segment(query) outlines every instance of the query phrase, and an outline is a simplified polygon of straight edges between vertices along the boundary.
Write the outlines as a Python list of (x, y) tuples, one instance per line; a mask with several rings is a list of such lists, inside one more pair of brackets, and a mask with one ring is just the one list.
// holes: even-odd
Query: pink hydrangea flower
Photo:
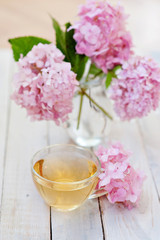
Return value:
[(14, 82), (15, 90), (12, 96), (16, 103), (22, 107), (26, 108), (28, 115), (30, 115), (32, 120), (54, 120), (58, 124), (60, 123), (60, 119), (63, 123), (68, 118), (68, 114), (72, 111), (72, 99), (75, 92), (76, 86), (78, 84), (75, 73), (72, 72), (70, 63), (64, 62), (64, 55), (60, 51), (54, 44), (43, 44), (39, 43), (38, 45), (33, 47), (31, 51), (23, 59), (22, 55), (18, 63), (19, 71), (15, 74), (14, 78)]
[(160, 95), (160, 69), (156, 63), (152, 59), (136, 56), (132, 56), (127, 62), (123, 64), (121, 70), (117, 70), (116, 75), (117, 73), (117, 79), (113, 79), (111, 89), (110, 88), (111, 97), (114, 101), (114, 108), (119, 117), (123, 120), (129, 120), (133, 118), (146, 116), (151, 110), (155, 110), (159, 105)]
[(118, 4), (115, 8), (105, 1), (98, 1), (92, 0), (87, 2), (87, 4), (81, 6), (79, 11), (79, 15), (80, 19), (73, 27), (75, 30), (74, 38), (77, 42), (76, 49), (77, 53), (86, 55), (90, 57), (94, 63), (106, 73), (108, 69), (112, 69), (115, 65), (121, 64), (128, 59), (131, 52), (132, 42), (130, 34), (126, 29), (125, 25), (127, 17), (124, 12), (124, 9)]
[(144, 174), (143, 173), (139, 171), (135, 171), (135, 170), (129, 163), (129, 157), (131, 153), (124, 150), (123, 146), (119, 143), (115, 144), (114, 144), (109, 148), (108, 149), (102, 146), (99, 147), (96, 153), (101, 163), (102, 167), (102, 172), (99, 176), (99, 178), (98, 189), (103, 188), (108, 192), (107, 197), (110, 202), (113, 203), (119, 202), (124, 204), (124, 205), (130, 209), (134, 206), (136, 206), (140, 198), (141, 191), (142, 189), (142, 185), (145, 178)]

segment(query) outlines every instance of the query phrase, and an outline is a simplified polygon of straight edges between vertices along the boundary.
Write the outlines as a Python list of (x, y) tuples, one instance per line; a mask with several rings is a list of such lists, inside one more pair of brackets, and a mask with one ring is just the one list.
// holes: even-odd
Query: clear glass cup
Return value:
[(40, 194), (47, 204), (53, 207), (57, 210), (64, 211), (69, 211), (77, 208), (83, 204), (88, 198), (94, 198), (106, 194), (106, 193), (103, 189), (100, 191), (95, 190), (96, 186), (98, 182), (98, 176), (101, 169), (101, 165), (99, 160), (93, 152), (84, 148), (75, 145), (63, 144), (57, 144), (50, 146), (46, 147), (37, 152), (33, 157), (31, 163), (31, 170), (33, 179), (36, 186)]

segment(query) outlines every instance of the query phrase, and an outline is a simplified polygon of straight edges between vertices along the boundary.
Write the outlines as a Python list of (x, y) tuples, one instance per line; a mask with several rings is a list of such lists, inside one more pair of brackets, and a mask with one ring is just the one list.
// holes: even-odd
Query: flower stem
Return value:
[(81, 89), (83, 95), (84, 95), (96, 106), (110, 119), (113, 120), (112, 116), (103, 109), (99, 104), (94, 101), (95, 100), (91, 98), (85, 91), (86, 90)]
[(79, 94), (81, 95), (80, 98), (80, 103), (78, 116), (77, 129), (78, 131), (79, 127), (80, 121), (82, 109), (83, 99), (83, 93)]

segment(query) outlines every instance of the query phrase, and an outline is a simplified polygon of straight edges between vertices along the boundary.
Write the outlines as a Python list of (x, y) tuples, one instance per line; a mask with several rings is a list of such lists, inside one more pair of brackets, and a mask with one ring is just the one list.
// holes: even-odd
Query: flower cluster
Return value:
[(111, 91), (111, 97), (114, 101), (114, 108), (116, 112), (122, 120), (129, 120), (133, 118), (146, 116), (151, 110), (155, 110), (158, 107), (160, 98), (160, 69), (156, 63), (151, 59), (136, 56), (132, 56), (127, 62), (123, 64), (121, 70), (117, 70), (116, 74), (118, 79), (113, 79), (111, 88), (110, 93)]
[(93, 1), (88, 1), (86, 5), (81, 6), (79, 13), (80, 20), (71, 28), (75, 29), (74, 39), (76, 40), (76, 49), (77, 53), (86, 55), (90, 57), (94, 63), (106, 73), (110, 69), (119, 64), (121, 64), (128, 59), (131, 53), (132, 42), (130, 34), (126, 29), (125, 25), (127, 16), (124, 13), (124, 9), (118, 5), (115, 8), (105, 1), (99, 1), (91, 0)]
[(43, 44), (39, 43), (38, 45), (33, 47), (31, 51), (24, 57), (21, 56), (18, 63), (19, 71), (15, 75), (14, 82), (15, 90), (12, 96), (16, 103), (27, 109), (28, 116), (29, 114), (32, 120), (54, 120), (58, 125), (60, 121), (64, 121), (67, 119), (68, 115), (72, 110), (72, 99), (75, 92), (76, 86), (79, 83), (76, 79), (76, 74), (71, 71), (71, 67), (70, 63), (64, 62), (64, 56), (59, 49), (58, 50), (54, 44)]
[(141, 172), (135, 171), (135, 170), (130, 164), (128, 159), (131, 153), (124, 150), (122, 145), (120, 143), (114, 144), (109, 148), (108, 149), (100, 145), (96, 153), (101, 163), (103, 172), (99, 175), (99, 179), (98, 188), (103, 188), (108, 192), (107, 196), (108, 200), (112, 203), (119, 202), (117, 203), (122, 203), (127, 207), (130, 209), (134, 206), (136, 206), (140, 197), (143, 182), (145, 178), (144, 174)]

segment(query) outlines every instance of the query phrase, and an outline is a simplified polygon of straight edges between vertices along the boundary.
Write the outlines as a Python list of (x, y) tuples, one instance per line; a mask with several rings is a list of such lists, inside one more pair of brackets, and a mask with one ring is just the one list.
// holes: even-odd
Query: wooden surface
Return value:
[(64, 129), (58, 127), (52, 122), (31, 122), (26, 116), (26, 112), (10, 100), (11, 86), (12, 77), (15, 70), (15, 64), (13, 61), (11, 51), (7, 50), (1, 50), (0, 53), (0, 205), (0, 240), (105, 240), (160, 240), (160, 205), (159, 201), (160, 191), (160, 113), (159, 109), (148, 117), (138, 121), (134, 121), (130, 123), (123, 123), (119, 122), (115, 123), (109, 136), (110, 140), (118, 140), (125, 144), (125, 146), (133, 152), (132, 162), (135, 167), (144, 170), (147, 178), (144, 184), (142, 197), (138, 208), (129, 211), (117, 205), (113, 205), (108, 202), (104, 196), (99, 199), (89, 200), (80, 208), (74, 211), (67, 213), (63, 213), (57, 212), (49, 208), (43, 201), (36, 190), (31, 178), (30, 167), (31, 158), (35, 151), (48, 144), (59, 143), (68, 143), (70, 141)]

